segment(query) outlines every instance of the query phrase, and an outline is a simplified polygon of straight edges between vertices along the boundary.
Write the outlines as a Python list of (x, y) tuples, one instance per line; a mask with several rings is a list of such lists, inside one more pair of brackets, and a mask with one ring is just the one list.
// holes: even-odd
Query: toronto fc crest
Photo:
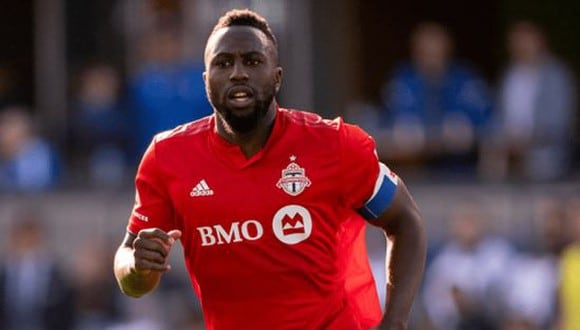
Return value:
[(292, 196), (296, 196), (303, 192), (305, 188), (310, 186), (311, 182), (305, 174), (305, 169), (301, 167), (295, 162), (296, 156), (291, 155), (290, 160), (290, 164), (286, 168), (282, 170), (282, 174), (279, 180), (276, 185), (277, 187), (282, 189), (288, 194)]

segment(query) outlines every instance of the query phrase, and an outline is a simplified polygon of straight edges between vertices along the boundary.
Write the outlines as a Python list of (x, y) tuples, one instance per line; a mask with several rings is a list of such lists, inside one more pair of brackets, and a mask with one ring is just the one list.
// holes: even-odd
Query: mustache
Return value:
[(253, 96), (257, 95), (257, 91), (251, 85), (244, 83), (239, 83), (231, 86), (226, 89), (224, 95), (227, 97), (231, 97), (235, 94), (241, 92), (245, 93), (249, 96)]
[(274, 94), (270, 94), (263, 99), (257, 100), (255, 106), (251, 112), (241, 115), (224, 106), (218, 107), (218, 115), (223, 121), (226, 127), (237, 133), (245, 134), (251, 132), (258, 126), (260, 122), (266, 115), (271, 104), (274, 100)]

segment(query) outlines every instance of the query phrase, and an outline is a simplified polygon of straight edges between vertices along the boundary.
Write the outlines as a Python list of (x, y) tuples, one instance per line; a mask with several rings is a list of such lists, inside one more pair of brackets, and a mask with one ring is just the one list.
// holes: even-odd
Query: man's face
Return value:
[(545, 48), (543, 37), (540, 32), (536, 28), (525, 23), (521, 23), (514, 27), (508, 36), (508, 49), (513, 60), (522, 63), (535, 63), (541, 59)]
[(434, 30), (425, 30), (419, 35), (415, 37), (412, 47), (413, 57), (416, 64), (423, 70), (430, 74), (440, 74), (444, 69), (449, 59), (451, 46), (448, 37), (441, 31), (433, 29)]
[(212, 35), (208, 41), (205, 53), (206, 70), (203, 75), (209, 100), (216, 110), (218, 118), (226, 129), (238, 133), (247, 133), (255, 129), (270, 108), (281, 82), (282, 70), (277, 64), (277, 54), (273, 44), (262, 31), (252, 27), (242, 26), (236, 26), (220, 29)]

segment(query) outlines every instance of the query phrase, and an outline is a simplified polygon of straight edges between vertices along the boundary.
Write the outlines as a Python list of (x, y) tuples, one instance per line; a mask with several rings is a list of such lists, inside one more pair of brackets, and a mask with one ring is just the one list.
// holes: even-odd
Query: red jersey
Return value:
[[(142, 229), (156, 227), (166, 231), (180, 229), (186, 265), (194, 288), (202, 304), (207, 329), (367, 329), (377, 324), (382, 317), (374, 282), (367, 258), (364, 237), (365, 220), (358, 211), (376, 195), (381, 195), (381, 210), (388, 206), (393, 193), (383, 195), (378, 179), (383, 171), (378, 162), (373, 139), (358, 127), (343, 123), (341, 119), (325, 120), (314, 114), (278, 108), (273, 129), (264, 147), (248, 160), (237, 146), (229, 143), (218, 135), (215, 129), (215, 116), (210, 116), (156, 136), (143, 157), (136, 178), (136, 202), (127, 228), (136, 235)], [(366, 205), (369, 212), (377, 207)]]

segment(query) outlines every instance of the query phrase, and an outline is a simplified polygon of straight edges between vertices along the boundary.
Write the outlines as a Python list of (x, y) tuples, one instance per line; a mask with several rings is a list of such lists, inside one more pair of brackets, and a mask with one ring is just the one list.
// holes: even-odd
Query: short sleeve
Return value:
[(367, 133), (357, 126), (346, 124), (341, 128), (341, 171), (343, 178), (343, 195), (344, 201), (348, 207), (356, 210), (367, 219), (374, 219), (381, 215), (390, 205), (395, 195), (398, 182), (397, 176), (384, 164), (379, 161), (376, 151), (374, 139)]
[(135, 234), (144, 229), (157, 227), (165, 231), (171, 230), (174, 225), (174, 210), (168, 193), (166, 187), (166, 183), (160, 170), (156, 156), (156, 144), (154, 140), (148, 148), (145, 153), (138, 168), (135, 183), (136, 190), (135, 195), (135, 200), (132, 212), (129, 218), (128, 231)]

